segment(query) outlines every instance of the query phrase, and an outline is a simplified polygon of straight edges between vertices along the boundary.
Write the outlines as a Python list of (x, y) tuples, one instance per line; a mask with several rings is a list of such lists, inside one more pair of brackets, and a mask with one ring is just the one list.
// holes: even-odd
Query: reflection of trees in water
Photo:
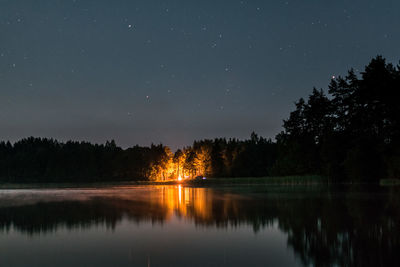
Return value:
[(66, 227), (67, 229), (84, 228), (89, 228), (95, 226), (106, 226), (107, 228), (114, 229), (117, 223), (122, 220), (125, 215), (130, 221), (137, 222), (147, 221), (158, 222), (162, 222), (165, 218), (166, 214), (166, 210), (159, 206), (146, 205), (146, 202), (142, 201), (127, 200), (115, 198), (105, 198), (97, 197), (92, 199), (84, 201), (74, 201), (40, 202), (35, 204), (12, 207), (4, 207), (0, 208), (0, 229), (8, 231), (13, 227), (13, 229), (31, 235), (56, 231), (60, 227)]
[(208, 227), (234, 227), (242, 225), (252, 225), (255, 232), (277, 222), (280, 230), (288, 234), (288, 243), (305, 265), (328, 266), (335, 264), (341, 266), (400, 266), (400, 228), (400, 196), (397, 191), (376, 193), (363, 191), (359, 193), (340, 191), (319, 193), (319, 191), (305, 193), (293, 192), (286, 194), (271, 192), (249, 196), (238, 195), (199, 188), (162, 187), (155, 191), (151, 191), (143, 198), (95, 197), (84, 201), (75, 201), (43, 202), (28, 205), (0, 208), (0, 228), (6, 231), (12, 227), (18, 231), (30, 234), (36, 234), (56, 231), (58, 227), (75, 228), (87, 228), (98, 225), (104, 225), (112, 229), (124, 218), (136, 223), (145, 222), (162, 223), (169, 220), (174, 215), (183, 219), (193, 221), (196, 225)]
[(330, 198), (306, 198), (288, 203), (284, 209), (279, 209), (278, 221), (280, 229), (288, 234), (288, 242), (305, 265), (324, 266), (331, 266), (335, 264), (339, 266), (399, 266), (400, 260), (398, 253), (400, 249), (400, 200), (398, 193), (382, 194), (370, 193), (358, 194), (345, 192), (339, 195), (332, 194)]

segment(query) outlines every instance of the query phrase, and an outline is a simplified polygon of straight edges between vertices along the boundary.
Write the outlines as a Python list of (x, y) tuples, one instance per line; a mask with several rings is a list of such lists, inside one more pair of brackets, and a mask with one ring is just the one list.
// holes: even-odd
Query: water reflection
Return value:
[(137, 224), (149, 223), (156, 224), (166, 224), (176, 219), (210, 229), (227, 229), (251, 226), (255, 234), (275, 224), (281, 232), (287, 235), (287, 243), (304, 265), (325, 266), (400, 266), (400, 195), (398, 189), (382, 188), (338, 188), (334, 189), (308, 188), (271, 188), (223, 189), (193, 188), (178, 186), (161, 186), (159, 187), (127, 187), (107, 189), (35, 190), (10, 190), (0, 192), (0, 229), (5, 234), (14, 231), (33, 236), (56, 232), (59, 228), (74, 229), (86, 229), (97, 226), (103, 226), (113, 230), (124, 219)]
[[(153, 196), (150, 199), (151, 202), (155, 202), (154, 204), (163, 207), (167, 210), (167, 219), (174, 215), (185, 218), (193, 218), (196, 220), (206, 221), (212, 219), (212, 200), (213, 196), (211, 191), (203, 188), (195, 188), (183, 187), (179, 185), (175, 187), (162, 187), (160, 192), (153, 192)], [(158, 199), (154, 194), (158, 195), (162, 198)]]
[(216, 192), (212, 189), (184, 187), (180, 186), (168, 186), (132, 188), (125, 187), (109, 189), (33, 190), (10, 190), (0, 194), (0, 229), (7, 231), (11, 228), (32, 235), (49, 231), (54, 231), (63, 226), (69, 229), (90, 227), (92, 225), (105, 225), (109, 228), (114, 228), (118, 222), (125, 218), (138, 223), (143, 222), (164, 223), (175, 217), (186, 220), (193, 221), (198, 224), (224, 226), (228, 223), (237, 224), (236, 220), (240, 217), (238, 204), (247, 205), (244, 201), (245, 197), (235, 194), (224, 192)]

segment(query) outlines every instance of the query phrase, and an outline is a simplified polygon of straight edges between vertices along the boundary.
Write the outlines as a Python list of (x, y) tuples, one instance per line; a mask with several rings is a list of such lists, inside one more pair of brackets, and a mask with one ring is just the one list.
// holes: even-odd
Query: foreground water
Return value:
[(0, 266), (400, 266), (400, 201), (399, 188), (365, 187), (263, 187), (255, 186), (245, 187), (193, 188), (178, 186), (145, 186), (139, 187), (120, 186), (116, 187), (56, 189), (32, 189), (0, 190)]

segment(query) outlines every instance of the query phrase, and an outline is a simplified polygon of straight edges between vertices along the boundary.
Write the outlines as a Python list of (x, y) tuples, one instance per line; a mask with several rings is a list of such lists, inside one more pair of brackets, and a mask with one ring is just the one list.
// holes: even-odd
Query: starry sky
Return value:
[(147, 1), (64, 0), (0, 0), (0, 140), (14, 141), (27, 136), (52, 137), (63, 141), (71, 139), (102, 143), (113, 138), (119, 146), (147, 145), (161, 142), (174, 148), (191, 144), (194, 139), (221, 137), (247, 138), (253, 130), (263, 136), (272, 138), (282, 130), (282, 122), (293, 108), (294, 101), (309, 94), (313, 87), (326, 88), (332, 76), (345, 74), (350, 67), (361, 70), (371, 58), (379, 54), (396, 64), (400, 58), (400, 0), (341, 0), (329, 1), (313, 0), (293, 1), (179, 0)]

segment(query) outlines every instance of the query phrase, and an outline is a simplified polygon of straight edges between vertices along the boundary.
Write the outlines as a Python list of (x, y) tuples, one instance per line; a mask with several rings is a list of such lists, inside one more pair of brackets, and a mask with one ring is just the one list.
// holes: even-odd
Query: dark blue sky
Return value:
[(400, 42), (400, 1), (371, 0), (353, 1), (346, 0), (328, 1), (204, 1), (104, 1), (100, 0), (44, 1), (0, 0), (0, 139), (13, 141), (28, 136), (53, 137), (62, 140), (70, 139), (97, 142), (113, 139), (121, 146), (142, 145), (161, 142), (174, 148), (190, 144), (195, 139), (222, 137), (247, 138), (253, 130), (266, 137), (274, 137), (281, 129), (282, 122), (293, 108), (293, 102), (311, 92), (313, 86), (326, 88), (332, 76), (343, 74), (351, 67), (361, 70), (373, 56), (381, 53), (389, 62), (398, 63)]

